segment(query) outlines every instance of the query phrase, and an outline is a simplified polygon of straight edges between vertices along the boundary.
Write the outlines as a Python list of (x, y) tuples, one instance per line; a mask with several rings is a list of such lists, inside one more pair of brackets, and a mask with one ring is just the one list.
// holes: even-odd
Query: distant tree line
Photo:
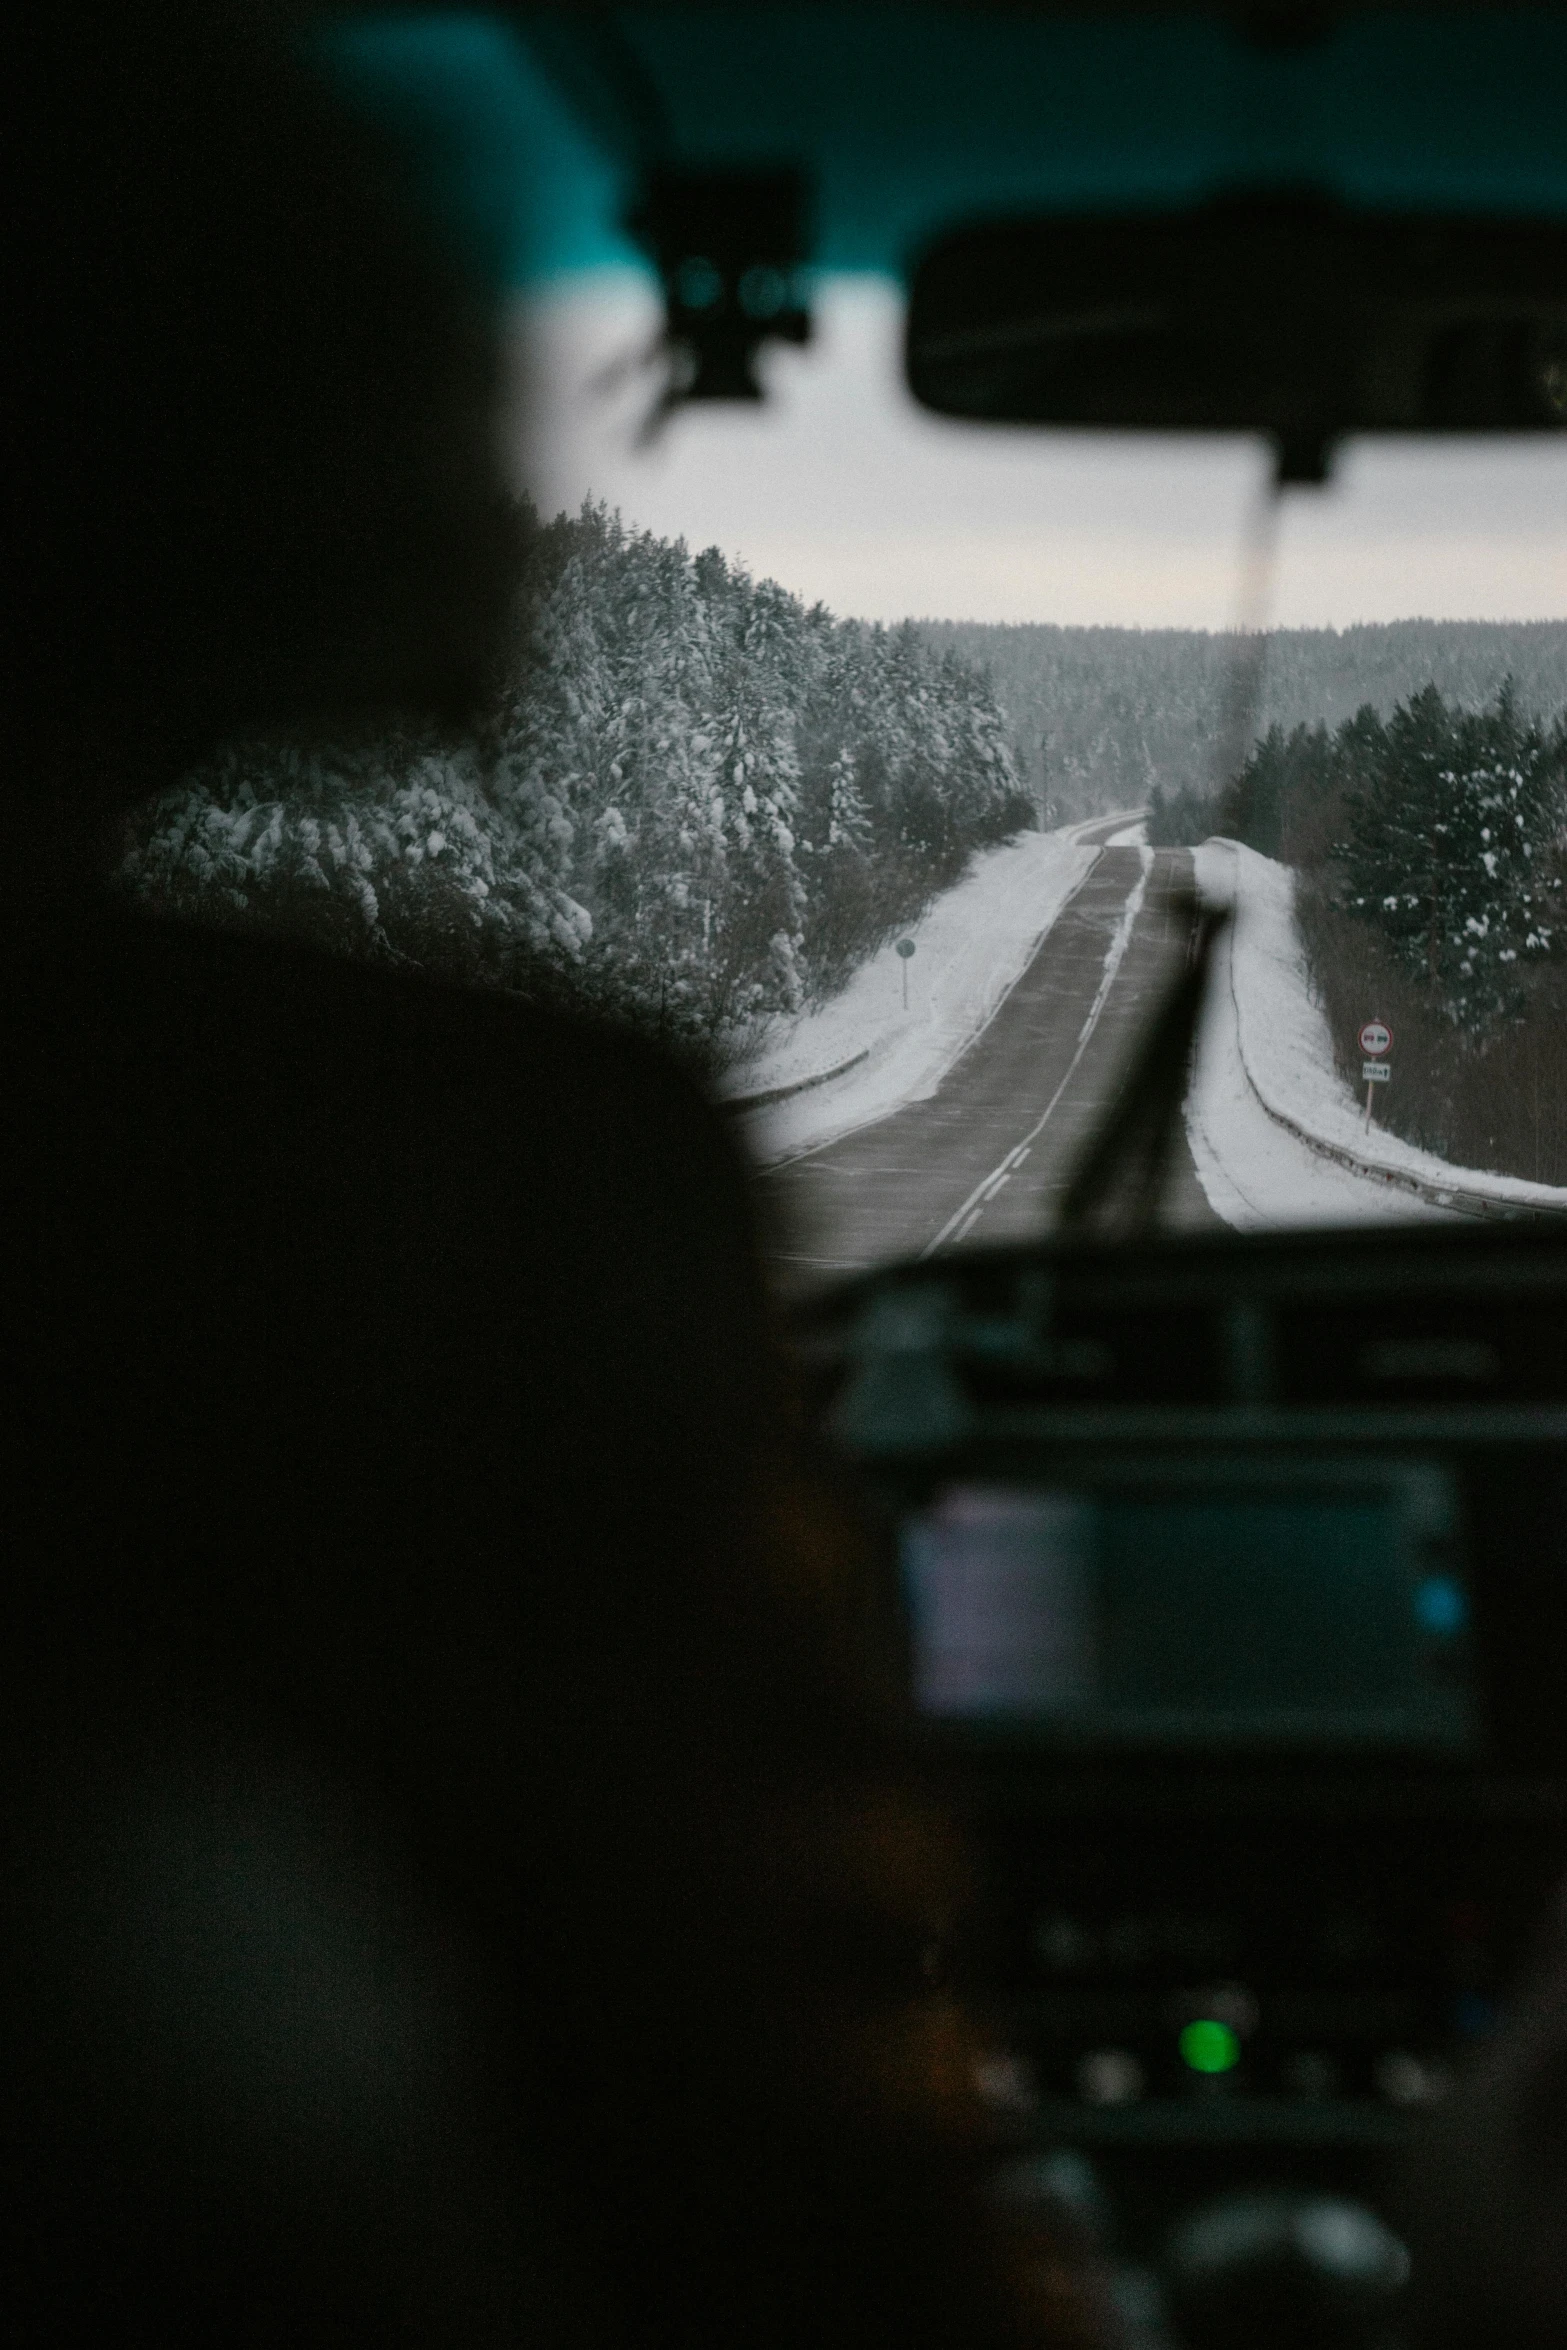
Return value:
[(290, 932), (334, 948), (588, 1006), (631, 1019), (712, 1059), (760, 1016), (797, 1010), (833, 986), (963, 870), (973, 851), (1034, 823), (988, 676), (953, 648), (935, 649), (918, 630), (839, 621), (724, 557), (632, 530), (600, 505), (534, 529), (511, 670), (498, 678), (479, 738), (458, 748), (412, 731), (311, 750), (269, 743), (239, 744), (145, 812), (130, 842), (125, 885), (157, 909)]
[[(926, 621), (919, 625), (934, 650), (954, 650), (988, 669), (1006, 721), (1019, 774), (1050, 822), (1145, 805), (1156, 786), (1167, 797), (1211, 795), (1215, 787), (1214, 745), (1221, 740), (1240, 640), (1230, 632)], [(1384, 718), (1434, 678), (1449, 699), (1474, 710), (1493, 700), (1510, 676), (1522, 707), (1554, 711), (1567, 701), (1567, 623), (1442, 622), (1413, 619), (1343, 629), (1278, 629), (1268, 634), (1256, 722), (1257, 732), (1323, 724), (1332, 730), (1368, 703)]]
[(1358, 1081), (1357, 1029), (1369, 1016), (1387, 1019), (1395, 1031), (1394, 1075), (1376, 1109), (1398, 1133), (1459, 1163), (1567, 1183), (1567, 722), (1528, 715), (1511, 680), (1483, 708), (1466, 709), (1428, 684), (1384, 718), (1368, 704), (1338, 726), (1270, 727), (1222, 794), (1161, 796), (1151, 809), (1150, 836), (1179, 843), (1222, 833), (1295, 867), (1302, 933), (1346, 1076)]

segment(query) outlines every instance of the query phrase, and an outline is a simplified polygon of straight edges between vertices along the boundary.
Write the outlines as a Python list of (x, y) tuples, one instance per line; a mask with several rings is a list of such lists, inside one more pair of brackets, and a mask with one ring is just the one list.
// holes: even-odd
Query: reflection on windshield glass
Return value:
[(153, 905), (281, 926), (331, 945), (632, 1020), (687, 1054), (736, 1111), (784, 1282), (1046, 1230), (1153, 1014), (1190, 955), (1200, 897), (1236, 909), (1216, 949), (1162, 1212), (1191, 1228), (1460, 1216), (1567, 1198), (1567, 586), (1567, 458), (1544, 443), (1355, 446), (1327, 489), (1288, 492), (1259, 567), (1267, 468), (1250, 443), (1100, 439), (954, 426), (915, 412), (898, 380), (898, 297), (872, 280), (823, 290), (816, 345), (775, 358), (765, 406), (681, 414), (654, 433), (653, 296), (639, 279), (606, 277), (535, 302), (517, 318), (517, 468), (538, 510), (513, 659), (475, 743), (418, 736), (310, 752), (240, 744), (141, 820), (126, 878)]

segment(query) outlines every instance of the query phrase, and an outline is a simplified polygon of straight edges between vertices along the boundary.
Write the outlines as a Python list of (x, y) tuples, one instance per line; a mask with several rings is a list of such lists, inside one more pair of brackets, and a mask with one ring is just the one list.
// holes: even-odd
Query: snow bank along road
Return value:
[[(1057, 1201), (1078, 1149), (1109, 1101), (1143, 1023), (1187, 950), (1192, 861), (1188, 851), (1149, 851), (1126, 840), (1127, 818), (1123, 814), (1075, 831), (1097, 854), (994, 1015), (934, 1092), (758, 1172), (769, 1259), (780, 1286), (790, 1290), (895, 1257), (932, 1254), (970, 1242), (1012, 1241), (1038, 1236), (1052, 1225)], [(1166, 1208), (1171, 1222), (1218, 1226), (1183, 1138)]]
[(1293, 911), (1294, 879), (1289, 870), (1234, 842), (1214, 839), (1197, 849), (1195, 863), (1204, 894), (1235, 907), (1234, 931), (1220, 942), (1185, 1114), (1189, 1143), (1209, 1199), (1225, 1220), (1244, 1229), (1289, 1223), (1399, 1221), (1567, 1212), (1567, 1189), (1451, 1166), (1377, 1125), (1367, 1128), (1361, 1106), (1337, 1069), (1328, 1022), (1309, 989)]

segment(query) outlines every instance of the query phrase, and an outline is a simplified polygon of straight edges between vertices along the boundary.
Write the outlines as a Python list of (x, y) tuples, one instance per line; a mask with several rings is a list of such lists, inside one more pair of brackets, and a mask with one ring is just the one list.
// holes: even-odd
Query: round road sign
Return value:
[(911, 939), (905, 938), (898, 941), (896, 945), (896, 952), (902, 958), (906, 959), (913, 956), (915, 952), (915, 942)]
[(1371, 1021), (1362, 1026), (1359, 1032), (1359, 1042), (1362, 1052), (1372, 1058), (1384, 1056), (1391, 1050), (1393, 1039), (1391, 1030), (1384, 1022)]

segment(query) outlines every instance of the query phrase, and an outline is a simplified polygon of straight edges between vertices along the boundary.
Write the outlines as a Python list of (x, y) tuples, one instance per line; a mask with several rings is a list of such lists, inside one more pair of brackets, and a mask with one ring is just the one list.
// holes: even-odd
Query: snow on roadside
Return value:
[[(1028, 833), (976, 857), (964, 878), (942, 894), (906, 933), (917, 950), (904, 964), (889, 941), (832, 1000), (791, 1022), (779, 1022), (761, 1051), (727, 1074), (723, 1090), (731, 1099), (784, 1087), (809, 1087), (743, 1113), (742, 1130), (751, 1155), (764, 1165), (791, 1158), (935, 1092), (947, 1070), (983, 1028), (1029, 962), (1041, 937), (1092, 866), (1098, 851), (1079, 837), (1085, 826), (1049, 833)], [(902, 1009), (905, 972), (909, 1009)]]
[[(1271, 1118), (1253, 1089), (1241, 1053), (1237, 997), (1257, 995), (1256, 1051), (1309, 1067), (1330, 1049), (1322, 1016), (1310, 999), (1291, 924), (1282, 934), (1242, 905), (1235, 929), (1218, 941), (1199, 1034), (1195, 1070), (1184, 1108), (1188, 1138), (1200, 1181), (1213, 1211), (1238, 1230), (1437, 1218), (1444, 1213), (1351, 1172), (1322, 1156)], [(1196, 850), (1199, 883), (1206, 897), (1229, 899), (1231, 876), (1218, 843)]]
[[(1374, 1125), (1367, 1133), (1362, 1108), (1336, 1068), (1327, 1019), (1310, 995), (1305, 960), (1293, 920), (1293, 873), (1240, 844), (1214, 839), (1194, 852), (1199, 886), (1210, 902), (1234, 903), (1236, 922), (1218, 951), (1185, 1117), (1202, 1184), (1216, 1212), (1241, 1229), (1292, 1223), (1448, 1220), (1468, 1197), (1506, 1207), (1567, 1209), (1567, 1190), (1457, 1168)], [(1328, 1152), (1343, 1152), (1358, 1164), (1345, 1166)]]

